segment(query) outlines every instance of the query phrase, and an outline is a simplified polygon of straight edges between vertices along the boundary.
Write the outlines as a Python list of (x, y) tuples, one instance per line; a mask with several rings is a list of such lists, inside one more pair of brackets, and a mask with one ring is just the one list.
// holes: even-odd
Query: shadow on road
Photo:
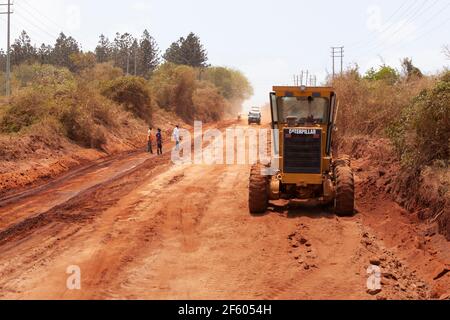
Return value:
[(332, 208), (325, 206), (314, 207), (302, 206), (288, 207), (290, 206), (282, 205), (270, 204), (269, 209), (265, 213), (261, 214), (252, 214), (253, 217), (258, 218), (274, 214), (290, 219), (294, 219), (302, 217), (307, 217), (313, 219), (333, 219), (337, 217), (333, 212)]

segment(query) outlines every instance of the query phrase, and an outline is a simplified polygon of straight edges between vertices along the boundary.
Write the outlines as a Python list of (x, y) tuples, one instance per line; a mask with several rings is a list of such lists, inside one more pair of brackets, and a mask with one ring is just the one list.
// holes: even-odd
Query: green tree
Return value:
[[(0, 48), (0, 70), (2, 71), (6, 69), (6, 54), (4, 50)], [(0, 94), (3, 94), (3, 92), (0, 92)], [(0, 78), (1, 80), (3, 79), (1, 78)]]
[(177, 42), (172, 43), (170, 47), (167, 50), (164, 55), (164, 59), (168, 62), (196, 67), (206, 67), (208, 59), (207, 57), (207, 53), (200, 41), (199, 37), (194, 34), (195, 33), (191, 33), (185, 38), (181, 37)]
[(210, 67), (203, 72), (202, 79), (210, 82), (216, 86), (223, 97), (230, 101), (243, 101), (249, 98), (253, 93), (253, 89), (247, 78), (243, 75), (240, 71), (228, 68), (222, 67)]
[(18, 65), (24, 62), (34, 60), (36, 57), (36, 51), (35, 47), (31, 43), (31, 39), (24, 29), (18, 39), (17, 38), (14, 42), (11, 46), (11, 63), (14, 65)]
[(384, 81), (388, 83), (393, 84), (399, 80), (400, 76), (398, 72), (398, 71), (391, 67), (384, 64), (382, 66), (381, 65), (377, 71), (373, 68), (370, 69), (366, 72), (365, 79), (375, 81)]
[(121, 34), (116, 32), (116, 36), (114, 40), (113, 50), (113, 54), (115, 65), (121, 68), (125, 72), (131, 72), (132, 68), (131, 57), (132, 46), (135, 40), (131, 34), (127, 33)]
[(159, 58), (160, 52), (157, 43), (147, 30), (144, 30), (143, 34), (140, 40), (139, 46), (138, 69), (138, 74), (147, 78), (150, 76), (159, 64), (160, 60)]
[(164, 63), (156, 69), (151, 79), (151, 87), (157, 103), (160, 107), (169, 111), (174, 111), (181, 117), (186, 120), (192, 120), (194, 115), (192, 96), (197, 86), (196, 77), (196, 70), (190, 66), (182, 65), (178, 65), (171, 63)]
[(120, 104), (128, 111), (150, 123), (151, 121), (151, 97), (147, 82), (142, 77), (126, 76), (112, 80), (107, 83), (102, 91), (103, 95)]
[(404, 109), (400, 118), (389, 127), (388, 133), (396, 149), (402, 160), (403, 164), (414, 169), (419, 169), (423, 166), (432, 164), (436, 159), (448, 163), (450, 158), (450, 73), (448, 70), (434, 86), (423, 91), (415, 97), (412, 103)]
[(101, 63), (106, 62), (110, 60), (112, 60), (112, 46), (108, 38), (102, 34), (101, 34), (99, 38), (99, 41), (95, 51), (97, 62)]
[(53, 65), (59, 66), (66, 67), (73, 71), (74, 66), (72, 61), (69, 57), (73, 54), (77, 54), (80, 52), (80, 48), (78, 42), (73, 38), (71, 36), (67, 37), (64, 33), (60, 33), (59, 37), (57, 39), (53, 50), (51, 56), (51, 60)]
[(50, 45), (46, 45), (43, 43), (39, 48), (37, 51), (37, 57), (38, 61), (42, 64), (50, 64), (52, 60), (52, 55), (53, 49)]

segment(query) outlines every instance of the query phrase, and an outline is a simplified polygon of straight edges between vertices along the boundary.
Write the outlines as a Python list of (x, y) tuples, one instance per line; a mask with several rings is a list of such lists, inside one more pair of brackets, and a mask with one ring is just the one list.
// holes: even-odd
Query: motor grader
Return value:
[(330, 87), (309, 87), (303, 86), (297, 87), (282, 86), (273, 88), (270, 99), (273, 135), (272, 140), (272, 162), (267, 165), (257, 164), (252, 167), (249, 182), (249, 208), (251, 213), (258, 214), (266, 212), (270, 201), (285, 199), (292, 205), (328, 205), (333, 204), (335, 213), (341, 216), (346, 216), (354, 214), (354, 180), (349, 157), (345, 156), (335, 159), (332, 152), (333, 140), (333, 135), (337, 130), (335, 125), (337, 112), (337, 99), (334, 89)]

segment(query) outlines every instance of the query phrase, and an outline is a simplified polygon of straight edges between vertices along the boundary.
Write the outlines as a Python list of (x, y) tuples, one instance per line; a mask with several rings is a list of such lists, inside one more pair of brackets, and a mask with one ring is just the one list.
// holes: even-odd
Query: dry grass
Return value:
[(354, 73), (350, 72), (336, 79), (334, 83), (339, 99), (339, 108), (338, 125), (341, 135), (354, 134), (365, 134), (379, 136), (385, 136), (385, 131), (393, 121), (399, 119), (403, 109), (408, 106), (411, 102), (422, 90), (431, 86), (436, 81), (432, 78), (423, 78), (412, 81), (408, 81), (402, 80), (393, 85), (384, 81), (372, 81), (363, 79), (357, 76)]
[[(386, 81), (362, 79), (357, 73), (350, 71), (334, 81), (340, 103), (338, 121), (338, 146), (345, 146), (356, 137), (364, 137), (358, 147), (371, 159), (372, 166), (378, 166), (377, 159), (383, 159), (384, 166), (396, 168), (396, 176), (389, 194), (398, 202), (411, 211), (417, 211), (420, 218), (438, 222), (440, 232), (450, 239), (450, 197), (449, 192), (450, 184), (448, 172), (450, 145), (450, 72), (436, 76), (411, 79), (403, 78), (393, 84)], [(378, 154), (368, 146), (372, 142), (377, 145), (382, 145), (393, 151), (384, 151)], [(362, 156), (354, 153), (355, 157)]]

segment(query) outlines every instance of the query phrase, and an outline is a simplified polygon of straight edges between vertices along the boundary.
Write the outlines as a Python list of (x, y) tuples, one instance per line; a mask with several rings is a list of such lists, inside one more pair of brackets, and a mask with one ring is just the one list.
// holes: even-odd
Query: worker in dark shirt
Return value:
[(162, 134), (161, 129), (158, 128), (156, 135), (157, 149), (157, 153), (158, 155), (162, 155), (163, 151), (162, 153)]

